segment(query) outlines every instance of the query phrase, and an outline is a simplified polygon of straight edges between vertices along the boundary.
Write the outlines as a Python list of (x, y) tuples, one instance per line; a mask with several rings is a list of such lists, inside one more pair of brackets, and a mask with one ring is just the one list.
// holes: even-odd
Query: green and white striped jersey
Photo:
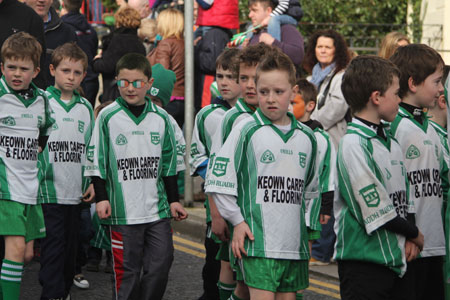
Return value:
[(333, 145), (327, 132), (319, 127), (313, 130), (317, 141), (318, 156), (317, 160), (318, 162), (319, 182), (319, 196), (312, 199), (306, 199), (305, 203), (306, 209), (305, 215), (307, 228), (308, 227), (313, 230), (321, 230), (321, 225), (319, 220), (321, 205), (321, 194), (324, 193), (334, 191), (335, 187), (336, 157), (336, 153)]
[(430, 125), (427, 117), (425, 116), (423, 124), (418, 123), (409, 112), (400, 106), (398, 115), (391, 125), (392, 133), (401, 146), (408, 178), (410, 185), (410, 204), (409, 211), (416, 214), (416, 225), (425, 237), (424, 247), (419, 257), (441, 256), (445, 254), (445, 240), (442, 216), (443, 199), (447, 199), (446, 197), (448, 190), (448, 168), (444, 161), (444, 156), (441, 145), (441, 141), (435, 129)]
[(106, 187), (112, 210), (111, 216), (103, 223), (113, 225), (142, 224), (170, 217), (170, 208), (164, 188), (162, 177), (176, 175), (177, 156), (174, 130), (167, 113), (153, 104), (147, 99), (145, 108), (140, 116), (136, 117), (129, 111), (127, 103), (121, 98), (117, 98), (114, 102), (102, 110), (97, 118), (87, 155), (87, 165), (84, 172), (84, 176), (98, 176), (106, 181)]
[(205, 161), (209, 158), (211, 151), (212, 139), (218, 128), (220, 128), (221, 121), (228, 109), (224, 106), (219, 104), (211, 104), (206, 106), (199, 111), (195, 118), (195, 124), (192, 137), (191, 146), (190, 164), (191, 168), (191, 175), (195, 174), (197, 168)]
[(60, 99), (61, 92), (54, 87), (49, 87), (46, 92), (52, 111), (52, 117), (55, 121), (45, 149), (39, 157), (42, 168), (40, 179), (39, 199), (39, 203), (47, 203), (68, 204), (75, 205), (80, 203), (83, 194), (86, 190), (90, 181), (89, 178), (83, 176), (83, 169), (86, 162), (86, 149), (89, 143), (94, 123), (94, 116), (91, 104), (74, 91), (71, 102), (65, 102)]
[(408, 185), (401, 147), (386, 128), (385, 131), (387, 140), (379, 137), (375, 131), (357, 119), (353, 119), (348, 125), (347, 132), (341, 140), (337, 157), (337, 173), (339, 196), (335, 198), (335, 230), (337, 238), (335, 248), (335, 260), (352, 260), (365, 261), (382, 265), (390, 268), (400, 276), (406, 271), (405, 248), (405, 237), (382, 228), (386, 223), (398, 216), (406, 219), (408, 206)]
[(31, 83), (33, 89), (34, 97), (30, 99), (25, 99), (8, 86), (3, 76), (0, 80), (0, 99), (1, 103), (0, 108), (0, 199), (14, 201), (26, 204), (37, 204), (38, 190), (39, 186), (38, 173), (38, 142), (39, 136), (48, 136), (50, 132), (53, 121), (50, 115), (50, 110), (48, 100), (44, 92)]
[(186, 143), (184, 137), (183, 132), (179, 126), (174, 118), (169, 114), (167, 114), (173, 127), (175, 136), (176, 143), (177, 161), (176, 171), (177, 173), (185, 170), (186, 168), (184, 158), (186, 150)]
[(316, 165), (317, 142), (311, 129), (295, 120), (294, 116), (289, 113), (292, 122), (289, 130), (286, 134), (272, 124), (270, 120), (258, 109), (251, 117), (239, 123), (233, 130), (217, 155), (213, 166), (206, 182), (206, 192), (228, 195), (237, 197), (237, 203), (231, 204), (239, 206), (242, 215), (255, 237), (254, 241), (246, 240), (244, 245), (248, 256), (297, 260), (309, 258), (308, 239), (304, 215), (304, 197), (317, 197), (318, 183)]

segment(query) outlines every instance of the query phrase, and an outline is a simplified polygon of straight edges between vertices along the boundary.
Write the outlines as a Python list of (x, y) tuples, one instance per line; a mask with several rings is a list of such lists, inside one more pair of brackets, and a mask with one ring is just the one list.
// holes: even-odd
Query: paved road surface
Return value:
[[(178, 235), (174, 235), (175, 250), (175, 259), (171, 270), (168, 284), (164, 299), (167, 300), (195, 300), (201, 295), (202, 291), (201, 270), (203, 265), (204, 249), (201, 244), (194, 242), (185, 237)], [(108, 300), (112, 298), (111, 275), (103, 272), (85, 272), (85, 276), (89, 280), (91, 287), (86, 290), (81, 290), (75, 287), (72, 288), (72, 300)], [(306, 292), (304, 299), (317, 300), (322, 300), (339, 299), (338, 283), (332, 280), (310, 276), (310, 286)], [(33, 262), (26, 268), (22, 284), (22, 289), (21, 300), (30, 300), (39, 299), (40, 291), (40, 287), (38, 280), (39, 263)]]

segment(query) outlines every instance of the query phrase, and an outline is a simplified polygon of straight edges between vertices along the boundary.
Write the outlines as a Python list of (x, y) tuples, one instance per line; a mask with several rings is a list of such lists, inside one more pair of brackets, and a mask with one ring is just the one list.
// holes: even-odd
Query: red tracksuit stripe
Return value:
[[(113, 246), (112, 250), (113, 256), (114, 269), (115, 279), (116, 295), (118, 295), (120, 287), (122, 282), (124, 270), (123, 272), (123, 249), (115, 248)], [(123, 242), (122, 234), (118, 232), (112, 231), (111, 232), (111, 240), (115, 240)]]

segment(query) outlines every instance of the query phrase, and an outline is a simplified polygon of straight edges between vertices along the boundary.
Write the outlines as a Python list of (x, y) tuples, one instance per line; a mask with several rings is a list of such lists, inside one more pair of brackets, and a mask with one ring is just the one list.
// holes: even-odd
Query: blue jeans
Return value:
[(335, 233), (333, 229), (335, 220), (333, 214), (326, 225), (322, 225), (321, 235), (319, 239), (315, 241), (312, 246), (312, 251), (311, 255), (316, 259), (325, 262), (329, 262), (333, 256), (334, 248), (336, 237)]
[(292, 17), (284, 14), (285, 15), (272, 16), (270, 19), (267, 29), (267, 31), (271, 36), (279, 41), (281, 41), (281, 26), (284, 25), (288, 24), (295, 25), (299, 22)]

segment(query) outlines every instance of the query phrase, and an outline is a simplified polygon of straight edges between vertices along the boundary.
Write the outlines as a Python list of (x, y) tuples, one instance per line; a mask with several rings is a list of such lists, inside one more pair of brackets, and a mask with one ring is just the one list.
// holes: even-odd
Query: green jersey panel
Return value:
[(310, 129), (296, 121), (290, 113), (292, 127), (287, 133), (283, 133), (268, 120), (258, 109), (252, 118), (248, 118), (236, 126), (232, 131), (222, 148), (218, 153), (206, 183), (206, 192), (231, 195), (237, 197), (237, 203), (246, 222), (252, 231), (255, 237), (254, 241), (245, 240), (245, 248), (249, 256), (288, 259), (309, 259), (308, 240), (304, 215), (304, 197), (316, 197), (318, 192), (318, 184), (316, 162), (317, 143), (313, 133)]
[(50, 110), (47, 98), (44, 91), (31, 84), (34, 94), (33, 98), (27, 99), (23, 98), (7, 85), (3, 76), (0, 80), (0, 99), (1, 103), (0, 110), (0, 199), (15, 201), (25, 204), (37, 204), (38, 190), (39, 186), (38, 171), (39, 166), (38, 159), (38, 140), (40, 135), (48, 135), (50, 131), (49, 129), (54, 121), (50, 116)]
[(83, 176), (83, 169), (86, 162), (86, 149), (90, 140), (91, 135), (94, 122), (93, 110), (91, 104), (77, 93), (74, 93), (72, 100), (67, 103), (60, 99), (60, 91), (53, 87), (48, 87), (47, 93), (52, 111), (52, 117), (55, 121), (53, 128), (48, 140), (47, 145), (39, 159), (42, 167), (41, 183), (39, 193), (39, 203), (46, 203), (69, 204), (74, 205), (79, 204), (89, 182), (88, 178)]
[(175, 135), (167, 113), (150, 102), (146, 100), (146, 107), (140, 116), (136, 117), (129, 111), (126, 103), (122, 98), (118, 98), (115, 102), (103, 110), (98, 116), (89, 148), (88, 163), (85, 170), (85, 176), (98, 176), (105, 180), (108, 194), (112, 209), (111, 217), (105, 223), (113, 225), (138, 224), (151, 222), (170, 217), (170, 210), (163, 184), (162, 177), (176, 175), (177, 157)]
[(408, 206), (408, 186), (401, 148), (395, 140), (391, 138), (389, 132), (385, 129), (387, 140), (378, 137), (375, 131), (361, 122), (354, 119), (348, 126), (346, 134), (340, 142), (337, 159), (339, 194), (335, 202), (335, 230), (337, 238), (335, 252), (335, 260), (358, 260), (370, 262), (386, 266), (401, 276), (406, 270), (405, 252), (404, 248), (405, 237), (381, 228), (386, 223), (398, 216), (406, 219)]

